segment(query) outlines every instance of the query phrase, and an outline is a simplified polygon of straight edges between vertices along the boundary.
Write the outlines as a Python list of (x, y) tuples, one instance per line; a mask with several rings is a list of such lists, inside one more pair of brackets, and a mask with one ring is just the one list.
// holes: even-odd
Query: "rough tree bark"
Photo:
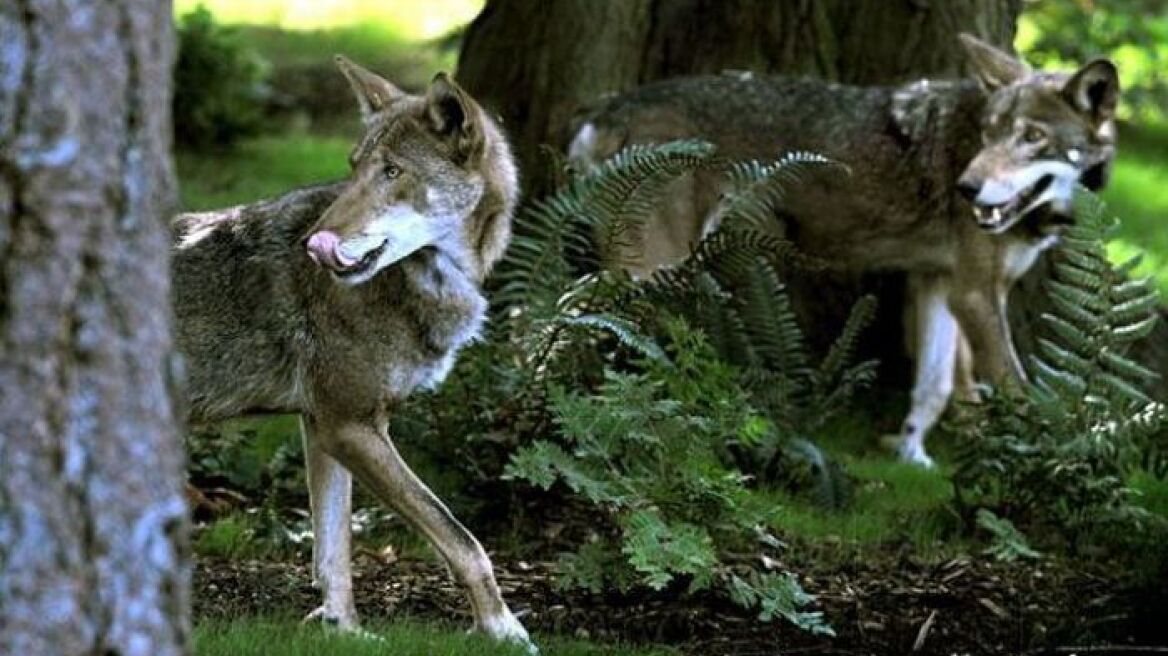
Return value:
[(526, 176), (539, 189), (544, 180), (538, 156), (539, 145), (562, 146), (564, 127), (575, 110), (601, 96), (667, 77), (738, 69), (759, 72), (814, 75), (852, 84), (889, 83), (926, 75), (957, 75), (964, 62), (955, 40), (957, 32), (970, 31), (1009, 49), (1022, 0), (661, 0), (490, 0), (468, 30), (459, 60), (458, 79), (475, 96), (500, 113), (513, 138)]
[(51, 0), (4, 0), (0, 5), (0, 654), (156, 656), (185, 653), (189, 645), (187, 523), (182, 487), (182, 459), (173, 389), (167, 219), (174, 205), (175, 186), (170, 157), (170, 110), (173, 45), (170, 2), (150, 0), (61, 1)]
[[(575, 111), (602, 96), (666, 77), (738, 69), (759, 72), (810, 75), (852, 84), (890, 84), (925, 76), (955, 76), (964, 73), (965, 59), (955, 40), (958, 32), (971, 32), (1010, 51), (1023, 0), (609, 0), (489, 0), (466, 34), (459, 62), (459, 81), (503, 118), (519, 155), (529, 195), (547, 193), (552, 174), (539, 149), (544, 144), (563, 149), (567, 140), (566, 128)], [(910, 370), (902, 352), (902, 280), (897, 276), (868, 276), (860, 284), (839, 275), (831, 280), (806, 281), (814, 290), (807, 295), (794, 288), (795, 301), (814, 328), (808, 332), (822, 344), (835, 335), (858, 290), (875, 291), (881, 298), (880, 318), (868, 334), (868, 353), (880, 357), (888, 381), (903, 386)], [(1032, 342), (1033, 326), (1043, 306), (1040, 286), (1044, 263), (1015, 290), (1012, 307), (1017, 338), (1023, 348)], [(1141, 358), (1168, 373), (1168, 327), (1163, 321), (1157, 334), (1140, 346)], [(1155, 393), (1168, 400), (1168, 385), (1161, 384)]]

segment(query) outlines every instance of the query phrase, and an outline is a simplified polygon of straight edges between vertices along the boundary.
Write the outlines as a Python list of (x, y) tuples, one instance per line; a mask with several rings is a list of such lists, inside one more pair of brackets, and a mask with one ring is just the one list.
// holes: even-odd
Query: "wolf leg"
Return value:
[(948, 280), (943, 278), (916, 276), (910, 278), (909, 287), (914, 309), (914, 323), (916, 371), (910, 411), (904, 422), (896, 447), (901, 459), (931, 468), (934, 463), (925, 450), (924, 441), (927, 434), (944, 411), (953, 390), (958, 342), (960, 338), (957, 322), (948, 306)]
[(951, 306), (961, 326), (962, 333), (968, 337), (976, 368), (996, 387), (1024, 384), (1026, 376), (1013, 344), (1006, 309), (1006, 292), (973, 289), (957, 291), (950, 296)]
[(331, 424), (329, 429), (320, 431), (322, 448), (346, 467), (384, 503), (396, 510), (405, 520), (422, 533), (445, 560), (455, 578), (468, 592), (477, 628), (497, 639), (513, 641), (531, 645), (527, 632), (511, 612), (503, 600), (493, 573), (491, 561), (477, 539), (457, 521), (446, 507), (417, 477), (403, 460), (385, 431), (385, 423), (348, 422)]
[(323, 604), (308, 615), (304, 621), (319, 620), (345, 630), (356, 630), (358, 626), (352, 591), (350, 551), (352, 476), (345, 468), (322, 449), (311, 418), (301, 417), (301, 429), (304, 445), (313, 532), (313, 583), (323, 591)]
[(954, 394), (959, 400), (969, 403), (976, 403), (980, 401), (980, 394), (977, 388), (976, 375), (972, 351), (968, 338), (959, 330), (956, 357), (956, 364), (954, 386)]

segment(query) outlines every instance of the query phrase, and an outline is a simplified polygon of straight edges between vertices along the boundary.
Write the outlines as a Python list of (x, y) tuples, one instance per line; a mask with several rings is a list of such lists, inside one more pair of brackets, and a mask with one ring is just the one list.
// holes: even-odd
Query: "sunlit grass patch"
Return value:
[(176, 15), (187, 13), (202, 3), (222, 22), (267, 25), (289, 30), (310, 30), (331, 29), (359, 24), (374, 23), (406, 39), (419, 40), (436, 38), (473, 19), (483, 5), (483, 0), (385, 0), (378, 2), (362, 0), (209, 0), (175, 0), (174, 7)]
[(1125, 261), (1138, 252), (1145, 253), (1144, 261), (1136, 274), (1155, 276), (1163, 295), (1168, 296), (1168, 124), (1127, 128), (1121, 135), (1118, 157), (1113, 178), (1103, 197), (1111, 211), (1122, 221), (1116, 238), (1109, 251), (1114, 261)]
[(780, 507), (772, 526), (785, 538), (798, 540), (800, 554), (831, 561), (856, 557), (867, 551), (880, 550), (888, 545), (909, 544), (918, 553), (941, 559), (961, 550), (962, 542), (953, 538), (958, 521), (951, 513), (952, 486), (942, 473), (895, 461), (889, 454), (883, 458), (875, 456), (851, 460), (847, 465), (848, 473), (855, 478), (855, 494), (852, 503), (842, 510), (827, 509), (803, 499), (784, 494), (775, 495), (774, 502)]
[[(370, 624), (366, 627), (380, 639), (374, 639), (340, 635), (325, 630), (319, 625), (302, 625), (294, 619), (266, 618), (248, 618), (229, 622), (208, 621), (195, 626), (195, 656), (318, 656), (322, 654), (344, 654), (348, 656), (386, 656), (404, 654), (424, 654), (428, 656), (526, 656), (527, 652), (522, 646), (501, 644), (478, 634), (467, 634), (462, 627), (428, 624), (408, 620), (382, 624)], [(589, 656), (616, 655), (639, 656), (664, 655), (674, 653), (661, 648), (650, 649), (599, 645), (560, 639), (537, 639), (542, 653), (548, 656)]]
[(228, 152), (202, 154), (178, 153), (177, 162), (183, 210), (197, 210), (224, 207), (268, 198), (302, 186), (339, 179), (348, 172), (347, 158), (353, 143), (345, 139), (298, 135), (281, 137), (265, 137), (245, 142), (238, 148)]
[(1140, 496), (1139, 504), (1152, 513), (1168, 520), (1168, 479), (1142, 470), (1132, 475), (1129, 484)]

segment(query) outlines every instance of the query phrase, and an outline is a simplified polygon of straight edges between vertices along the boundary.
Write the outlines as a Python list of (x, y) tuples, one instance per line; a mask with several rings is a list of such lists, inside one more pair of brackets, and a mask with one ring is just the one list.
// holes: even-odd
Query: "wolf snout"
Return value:
[(974, 202), (981, 190), (982, 184), (964, 176), (957, 181), (957, 188), (960, 194), (970, 202)]
[(333, 269), (342, 270), (350, 267), (357, 262), (345, 256), (340, 250), (341, 239), (335, 232), (323, 230), (309, 236), (306, 243), (306, 247), (309, 257), (316, 263)]

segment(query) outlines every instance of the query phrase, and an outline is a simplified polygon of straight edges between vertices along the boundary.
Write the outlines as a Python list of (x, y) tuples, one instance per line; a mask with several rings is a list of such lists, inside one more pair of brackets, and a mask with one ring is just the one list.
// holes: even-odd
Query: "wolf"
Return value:
[(481, 290), (485, 278), (506, 247), (518, 194), (517, 167), (498, 125), (451, 77), (438, 73), (423, 95), (408, 95), (383, 78), (338, 55), (336, 62), (356, 94), (365, 128), (349, 158), (351, 172), (344, 181), (296, 190), (274, 199), (217, 211), (182, 214), (174, 219), (173, 280), (179, 351), (185, 356), (191, 421), (202, 424), (259, 412), (300, 414), (312, 514), (314, 581), (323, 592), (323, 603), (307, 617), (357, 631), (350, 565), (351, 488), (354, 477), (428, 539), (468, 594), (476, 628), (498, 639), (531, 644), (528, 634), (504, 602), (484, 548), (404, 462), (387, 432), (388, 415), (412, 390), (437, 386), (449, 372), (459, 350), (478, 335), (488, 306)]
[[(1008, 291), (1072, 219), (1072, 197), (1077, 184), (1096, 191), (1105, 184), (1116, 152), (1115, 112), (1120, 90), (1116, 65), (1105, 59), (1094, 60), (1072, 73), (1034, 71), (1018, 59), (968, 34), (959, 35), (975, 79), (921, 80), (900, 86), (856, 87), (805, 79), (742, 73), (669, 79), (611, 98), (586, 114), (568, 145), (569, 161), (585, 169), (629, 144), (695, 138), (710, 141), (727, 157), (773, 159), (782, 151), (812, 151), (847, 166), (851, 175), (815, 176), (787, 192), (781, 218), (790, 237), (807, 252), (844, 271), (906, 271), (910, 313), (907, 330), (914, 344), (916, 367), (910, 411), (893, 443), (901, 459), (932, 467), (924, 438), (945, 409), (957, 383), (960, 392), (972, 398), (974, 373), (998, 385), (1024, 382), (1025, 373), (1014, 348), (1006, 315)], [(641, 276), (684, 258), (699, 238), (716, 227), (715, 207), (722, 189), (720, 172), (702, 170), (679, 180), (644, 226), (642, 243), (608, 255)]]

